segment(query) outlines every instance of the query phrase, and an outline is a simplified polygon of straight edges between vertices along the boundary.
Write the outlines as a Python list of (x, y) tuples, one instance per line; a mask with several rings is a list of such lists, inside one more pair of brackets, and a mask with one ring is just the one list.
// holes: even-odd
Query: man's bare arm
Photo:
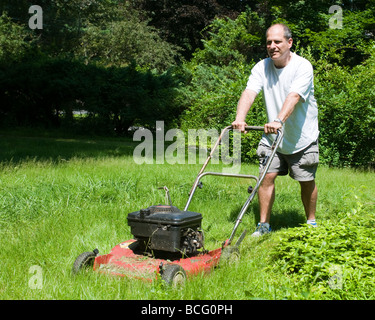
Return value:
[(245, 89), (242, 94), (239, 100), (237, 107), (237, 111), (236, 118), (232, 125), (234, 129), (240, 129), (243, 133), (245, 130), (245, 126), (247, 126), (246, 122), (245, 121), (247, 114), (249, 111), (257, 95), (257, 93), (256, 92), (249, 89)]
[[(279, 119), (284, 123), (294, 111), (295, 107), (301, 98), (299, 94), (294, 92), (292, 92), (288, 94), (280, 112), (278, 115), (278, 119)], [(271, 133), (277, 133), (277, 130), (281, 128), (282, 126), (283, 125), (279, 122), (273, 121), (272, 122), (265, 124), (265, 132), (266, 134)]]

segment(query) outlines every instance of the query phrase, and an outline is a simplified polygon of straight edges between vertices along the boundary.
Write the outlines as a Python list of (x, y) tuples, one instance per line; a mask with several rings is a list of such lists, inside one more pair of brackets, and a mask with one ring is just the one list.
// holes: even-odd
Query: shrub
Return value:
[(340, 66), (328, 63), (326, 60), (322, 59), (318, 61), (312, 60), (315, 67), (315, 77), (316, 97), (318, 101), (319, 109), (320, 130), (321, 162), (329, 165), (336, 166), (368, 167), (375, 159), (375, 106), (375, 96), (373, 91), (375, 75), (374, 71), (375, 63), (375, 58), (372, 54), (364, 63), (353, 68)]
[(274, 263), (273, 267), (283, 271), (293, 279), (296, 287), (307, 287), (310, 292), (310, 298), (328, 298), (353, 299), (360, 298), (373, 299), (375, 295), (373, 288), (375, 283), (375, 253), (373, 249), (375, 245), (375, 219), (372, 215), (369, 208), (357, 201), (357, 208), (344, 213), (340, 213), (334, 220), (323, 221), (316, 229), (306, 225), (281, 232), (280, 242), (273, 248), (271, 256)]

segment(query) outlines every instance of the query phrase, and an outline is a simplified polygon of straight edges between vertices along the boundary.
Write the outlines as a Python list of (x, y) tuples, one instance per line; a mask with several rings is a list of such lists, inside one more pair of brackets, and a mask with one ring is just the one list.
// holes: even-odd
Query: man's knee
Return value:
[(274, 185), (275, 181), (276, 178), (278, 174), (276, 173), (267, 173), (264, 178), (263, 183), (262, 181), (262, 186), (270, 186)]
[(308, 181), (299, 181), (300, 185), (302, 190), (312, 190), (316, 188), (315, 180), (310, 180)]

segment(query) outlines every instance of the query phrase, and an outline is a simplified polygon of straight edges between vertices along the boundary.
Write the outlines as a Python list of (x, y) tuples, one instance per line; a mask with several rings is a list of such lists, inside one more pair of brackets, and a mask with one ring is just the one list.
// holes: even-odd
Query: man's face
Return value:
[(287, 40), (284, 36), (284, 29), (280, 26), (274, 26), (269, 29), (267, 35), (267, 51), (269, 56), (274, 62), (278, 62), (287, 59), (293, 42), (291, 38)]

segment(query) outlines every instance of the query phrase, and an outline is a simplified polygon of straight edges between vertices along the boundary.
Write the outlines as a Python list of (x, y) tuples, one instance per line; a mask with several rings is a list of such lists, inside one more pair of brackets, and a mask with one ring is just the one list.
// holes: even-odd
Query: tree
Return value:
[(31, 47), (30, 40), (32, 39), (29, 33), (21, 26), (16, 23), (12, 22), (11, 18), (4, 12), (0, 17), (0, 62), (10, 62), (15, 61), (23, 57), (30, 48)]
[[(283, 0), (273, 0), (271, 8), (273, 22), (286, 22), (291, 29), (296, 43), (299, 47), (305, 47), (310, 46), (313, 54), (315, 58), (324, 57), (332, 62), (337, 62), (343, 65), (347, 65), (354, 66), (363, 62), (369, 56), (363, 55), (361, 48), (371, 40), (375, 40), (375, 6), (374, 1), (364, 1), (366, 0), (354, 1), (349, 0), (329, 2), (322, 0), (316, 0), (306, 1), (302, 0), (290, 2)], [(328, 11), (332, 5), (338, 5), (342, 14), (342, 26), (338, 29), (330, 27), (330, 20), (333, 14)]]
[[(80, 40), (80, 46), (77, 47), (76, 52), (79, 56), (83, 56), (86, 62), (98, 61), (108, 65), (123, 66), (129, 65), (133, 61), (143, 68), (155, 68), (159, 70), (165, 70), (175, 63), (175, 58), (177, 54), (176, 47), (161, 39), (156, 29), (147, 25), (147, 21), (143, 21), (139, 19), (137, 12), (130, 10), (119, 10), (118, 17), (112, 21), (95, 25), (89, 22), (83, 30)], [(120, 12), (124, 12), (122, 13), (120, 19)]]
[(229, 17), (235, 19), (241, 11), (246, 9), (246, 7), (251, 1), (238, 1), (234, 0), (230, 1), (218, 0), (169, 0), (157, 1), (142, 0), (138, 1), (127, 1), (130, 5), (144, 13), (145, 16), (150, 19), (150, 24), (156, 27), (161, 32), (161, 36), (170, 43), (174, 44), (183, 49), (182, 55), (187, 59), (190, 59), (193, 52), (198, 48), (202, 48), (201, 38), (205, 28), (217, 17)]

